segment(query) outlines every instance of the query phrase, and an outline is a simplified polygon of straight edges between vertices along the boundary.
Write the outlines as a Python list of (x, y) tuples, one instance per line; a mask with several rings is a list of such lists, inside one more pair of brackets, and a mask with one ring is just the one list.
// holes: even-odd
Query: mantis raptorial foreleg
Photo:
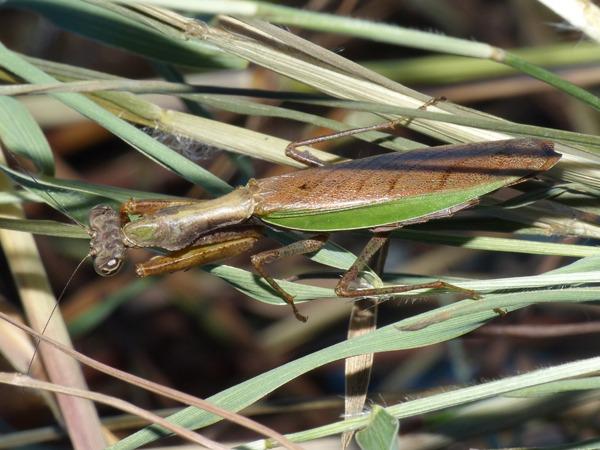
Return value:
[[(235, 226), (230, 228), (225, 228), (202, 235), (189, 246), (162, 256), (157, 256), (145, 262), (136, 265), (136, 274), (141, 277), (183, 270), (241, 254), (251, 249), (259, 239), (264, 237), (257, 226)], [(321, 248), (328, 238), (323, 236), (294, 243), (279, 249), (263, 252), (252, 256), (252, 263), (256, 269), (265, 279), (269, 284), (292, 308), (296, 317), (303, 322), (307, 319), (299, 313), (293, 301), (293, 297), (282, 288), (278, 284), (264, 269), (265, 264), (289, 255), (314, 252)], [(167, 208), (193, 203), (189, 201), (169, 200), (155, 202), (130, 200), (121, 207), (121, 215), (125, 223), (130, 214), (151, 215)]]
[(136, 274), (141, 277), (190, 269), (192, 267), (206, 264), (238, 255), (250, 250), (263, 235), (257, 227), (241, 227), (230, 230), (217, 231), (201, 237), (190, 247), (164, 255), (154, 257), (147, 261), (136, 265)]

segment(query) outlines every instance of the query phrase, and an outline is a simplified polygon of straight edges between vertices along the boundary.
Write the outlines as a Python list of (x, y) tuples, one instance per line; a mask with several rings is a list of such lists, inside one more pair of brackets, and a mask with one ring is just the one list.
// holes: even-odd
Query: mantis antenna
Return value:
[[(45, 324), (40, 333), (44, 335), (47, 328), (52, 318), (54, 313), (57, 309), (67, 290), (71, 282), (74, 278), (76, 274), (87, 259), (90, 255), (89, 253), (83, 257), (69, 277), (65, 285), (56, 300), (56, 302), (53, 307)], [(34, 350), (27, 369), (28, 376), (30, 373), (38, 351), (40, 343), (41, 342), (39, 338), (35, 338)]]
[[(89, 257), (93, 258), (95, 271), (102, 276), (109, 276), (118, 272), (122, 264), (125, 251), (120, 234), (120, 225), (117, 213), (110, 206), (101, 205), (94, 207), (90, 213), (90, 228), (75, 218), (49, 191), (45, 191), (44, 195), (55, 208), (78, 225), (87, 230), (91, 238), (89, 253), (83, 257), (69, 277), (65, 285), (58, 296), (56, 301), (44, 326), (40, 333), (44, 334), (54, 314), (76, 274), (84, 263)], [(5, 151), (11, 161), (37, 184), (42, 185), (33, 173), (26, 169), (11, 151)], [(36, 339), (33, 354), (26, 373), (29, 374), (33, 365), (41, 340)]]

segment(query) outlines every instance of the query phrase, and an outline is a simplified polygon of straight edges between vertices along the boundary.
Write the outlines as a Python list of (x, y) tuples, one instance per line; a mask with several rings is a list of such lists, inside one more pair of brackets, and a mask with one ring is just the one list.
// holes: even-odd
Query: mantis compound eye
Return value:
[(111, 258), (105, 262), (100, 262), (97, 257), (94, 262), (94, 266), (97, 273), (102, 276), (106, 277), (114, 275), (119, 272), (123, 264), (123, 258)]

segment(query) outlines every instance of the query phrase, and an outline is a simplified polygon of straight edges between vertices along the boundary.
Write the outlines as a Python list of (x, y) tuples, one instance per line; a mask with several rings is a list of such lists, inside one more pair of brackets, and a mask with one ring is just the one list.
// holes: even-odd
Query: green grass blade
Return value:
[(559, 255), (577, 257), (585, 257), (589, 256), (600, 255), (600, 248), (588, 245), (566, 244), (549, 242), (540, 240), (526, 239), (505, 238), (482, 236), (467, 236), (456, 234), (441, 232), (420, 231), (412, 229), (401, 229), (393, 232), (393, 236), (402, 239), (432, 243), (436, 243), (455, 246), (477, 250), (500, 251), (546, 255)]
[(356, 433), (356, 441), (362, 450), (399, 450), (398, 443), (398, 439), (399, 423), (397, 419), (392, 416), (383, 408), (375, 404), (369, 416), (369, 422), (367, 427)]
[(24, 174), (0, 164), (0, 169), (16, 183), (25, 188), (52, 207), (72, 218), (80, 222), (87, 223), (87, 217), (91, 208), (99, 203), (107, 203), (118, 209), (121, 203), (125, 202), (132, 198), (145, 199), (170, 198), (159, 194), (87, 183), (69, 180), (63, 180), (52, 177), (43, 176), (35, 177), (30, 174)]
[[(600, 358), (596, 357), (542, 369), (535, 370), (531, 372), (469, 387), (454, 390), (402, 403), (385, 408), (387, 413), (399, 419), (441, 410), (452, 406), (463, 405), (471, 402), (512, 392), (519, 389), (524, 389), (574, 377), (591, 374), (600, 368)], [(368, 418), (361, 417), (348, 419), (305, 431), (288, 435), (288, 437), (297, 442), (301, 442), (328, 436), (339, 433), (345, 430), (360, 428), (368, 424)], [(268, 450), (268, 442), (262, 441), (239, 447), (245, 450)]]
[(515, 55), (487, 44), (464, 39), (455, 38), (438, 34), (367, 21), (354, 18), (308, 11), (304, 11), (284, 6), (265, 4), (258, 4), (255, 14), (270, 22), (316, 30), (331, 32), (362, 38), (374, 41), (405, 46), (444, 53), (488, 59), (503, 63), (545, 82), (595, 108), (600, 110), (600, 99), (590, 92), (575, 85), (538, 66), (534, 65)]
[[(268, 284), (257, 275), (249, 271), (226, 265), (220, 265), (216, 266), (205, 266), (205, 270), (212, 274), (222, 278), (238, 290), (248, 296), (265, 303), (279, 305), (286, 305), (282, 298), (273, 291)], [(277, 280), (281, 287), (292, 295), (297, 303), (318, 298), (327, 298), (336, 297), (333, 289), (307, 285), (283, 280)]]
[(121, 13), (123, 8), (112, 10), (102, 6), (79, 0), (7, 0), (3, 4), (7, 6), (28, 9), (43, 15), (62, 28), (102, 42), (106, 44), (127, 50), (152, 59), (178, 65), (200, 68), (221, 68), (240, 69), (245, 66), (245, 62), (232, 56), (226, 55), (212, 46), (187, 40), (175, 40), (153, 28), (146, 26), (143, 22), (134, 20)]
[[(482, 294), (487, 293), (483, 298), (482, 307), (487, 307), (490, 293), (534, 289), (543, 289), (555, 287), (575, 287), (583, 285), (591, 285), (600, 283), (600, 257), (596, 256), (582, 259), (562, 268), (539, 275), (493, 279), (489, 280), (473, 280), (439, 277), (396, 277), (386, 273), (386, 285), (403, 285), (436, 280), (439, 279)], [(252, 272), (226, 265), (204, 267), (208, 272), (225, 280), (235, 288), (246, 295), (262, 302), (270, 304), (285, 305), (285, 303), (262, 279)], [(293, 296), (298, 303), (319, 298), (335, 298), (339, 301), (348, 301), (336, 297), (333, 289), (314, 286), (282, 280), (276, 280), (280, 285)], [(408, 300), (413, 299), (425, 291), (412, 291), (406, 294), (398, 294), (393, 297), (398, 300), (404, 299)], [(390, 296), (382, 296), (381, 300), (386, 300)]]
[(567, 392), (587, 390), (596, 390), (600, 389), (600, 377), (596, 376), (597, 377), (585, 377), (569, 380), (558, 381), (520, 390), (510, 393), (509, 397), (539, 397), (563, 392)]
[[(479, 80), (489, 80), (505, 76), (513, 75), (518, 71), (508, 66), (487, 60), (451, 55), (434, 55), (411, 58), (374, 60), (361, 62), (367, 67), (387, 77), (406, 84), (435, 85), (445, 86), (449, 83), (455, 83)], [(598, 45), (594, 43), (581, 41), (574, 45), (570, 42), (511, 49), (511, 53), (531, 63), (542, 66), (551, 66), (559, 68), (566, 66), (597, 63), (600, 59), (598, 52)]]
[(589, 91), (585, 90), (545, 69), (528, 62), (514, 54), (507, 52), (500, 52), (500, 56), (496, 57), (495, 59), (519, 70), (546, 83), (596, 109), (600, 111), (600, 99)]
[(0, 217), (0, 228), (31, 233), (40, 235), (85, 239), (89, 239), (89, 235), (85, 229), (77, 225), (67, 224), (49, 220), (14, 219)]
[[(188, 181), (202, 186), (213, 194), (222, 194), (231, 190), (230, 186), (220, 179), (164, 145), (153, 139), (132, 125), (112, 114), (80, 94), (59, 93), (52, 96), (104, 127), (156, 162), (173, 171)], [(0, 64), (18, 76), (32, 83), (56, 83), (57, 80), (45, 73), (2, 45), (0, 45)]]
[(29, 112), (20, 102), (11, 97), (0, 96), (0, 138), (4, 146), (10, 151), (30, 159), (43, 174), (50, 175), (54, 175), (54, 160), (52, 152), (46, 139), (42, 131)]
[[(210, 401), (228, 409), (236, 411), (248, 406), (289, 381), (313, 369), (337, 360), (365, 353), (389, 351), (420, 347), (448, 340), (462, 335), (479, 327), (497, 315), (493, 308), (504, 308), (511, 311), (539, 302), (580, 302), (596, 300), (600, 294), (600, 288), (571, 288), (559, 290), (545, 290), (486, 296), (486, 301), (464, 301), (421, 314), (381, 328), (371, 333), (325, 348), (269, 371), (210, 397)], [(408, 402), (387, 410), (398, 418), (420, 414), (539, 384), (594, 372), (600, 370), (600, 357), (576, 363), (571, 363), (519, 376), (522, 381), (516, 384), (512, 378), (464, 389), (467, 394), (461, 395), (455, 391), (428, 398)], [(200, 428), (220, 419), (194, 408), (187, 408), (169, 418), (174, 422), (187, 427)], [(132, 449), (150, 442), (164, 435), (158, 427), (149, 427), (122, 440), (110, 447), (114, 450)], [(367, 419), (359, 418), (346, 421), (343, 429), (348, 430), (364, 425)], [(338, 426), (335, 432), (344, 431)]]
[(598, 162), (598, 155), (600, 151), (600, 137), (593, 135), (511, 122), (497, 118), (490, 118), (490, 116), (461, 116), (429, 111), (420, 109), (408, 108), (378, 103), (374, 103), (332, 100), (313, 100), (301, 102), (341, 108), (349, 108), (360, 111), (396, 114), (402, 116), (413, 119), (421, 118), (451, 124), (470, 126), (484, 130), (504, 131), (519, 136), (527, 136), (560, 141), (570, 144), (579, 144), (589, 146), (586, 150), (596, 157), (593, 161)]

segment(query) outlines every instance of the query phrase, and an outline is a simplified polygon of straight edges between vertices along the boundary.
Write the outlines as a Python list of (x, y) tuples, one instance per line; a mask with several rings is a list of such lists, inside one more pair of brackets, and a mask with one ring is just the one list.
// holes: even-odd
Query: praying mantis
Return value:
[(287, 174), (261, 179), (252, 179), (244, 186), (213, 200), (130, 200), (122, 205), (119, 213), (104, 205), (94, 207), (90, 214), (91, 236), (91, 253), (97, 273), (104, 276), (115, 274), (121, 267), (126, 248), (159, 248), (168, 252), (136, 265), (136, 274), (142, 277), (186, 269), (247, 252), (262, 238), (265, 227), (300, 231), (314, 235), (277, 249), (264, 251), (251, 256), (252, 265), (273, 290), (291, 307), (297, 319), (303, 322), (307, 320), (297, 309), (293, 298), (267, 272), (265, 266), (284, 257), (315, 252), (324, 246), (332, 232), (370, 229), (374, 234), (350, 268), (337, 283), (335, 293), (341, 297), (359, 297), (389, 295), (421, 289), (442, 289), (461, 292), (475, 299), (478, 293), (441, 281), (418, 284), (357, 289), (350, 287), (374, 254), (386, 244), (389, 232), (402, 226), (450, 216), (459, 211), (477, 204), (480, 197), (503, 187), (517, 183), (551, 168), (561, 157), (554, 151), (552, 142), (532, 139), (515, 139), (472, 144), (439, 146), (403, 153), (391, 153), (329, 165), (297, 147), (339, 136), (335, 134), (290, 144), (286, 150), (287, 155), (312, 167)]

